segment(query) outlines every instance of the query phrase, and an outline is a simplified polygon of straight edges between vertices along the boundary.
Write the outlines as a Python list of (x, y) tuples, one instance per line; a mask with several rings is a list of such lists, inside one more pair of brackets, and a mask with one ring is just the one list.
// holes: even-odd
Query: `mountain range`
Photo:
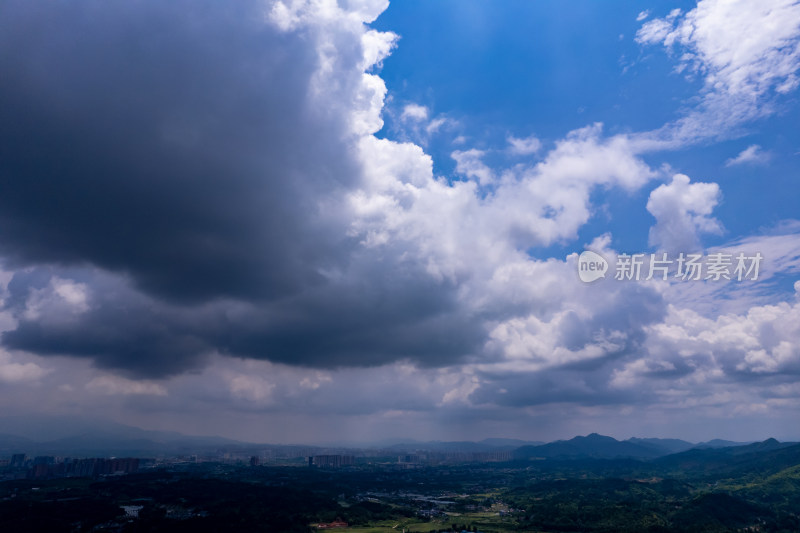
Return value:
[(38, 416), (34, 417), (11, 416), (0, 418), (0, 454), (5, 455), (24, 452), (28, 454), (50, 455), (103, 456), (149, 456), (163, 454), (175, 455), (195, 453), (207, 449), (244, 446), (250, 444), (217, 436), (190, 436), (176, 432), (148, 430), (111, 421), (79, 417)]
[[(223, 449), (243, 451), (270, 448), (289, 448), (292, 446), (249, 443), (217, 436), (189, 436), (177, 432), (147, 430), (115, 422), (87, 418), (46, 416), (32, 417), (10, 416), (0, 418), (0, 455), (19, 453), (46, 455), (105, 456), (140, 456), (196, 454)], [(710, 457), (721, 457), (727, 460), (753, 452), (778, 450), (793, 445), (770, 439), (762, 442), (748, 443), (718, 440), (696, 443), (678, 439), (632, 438), (623, 441), (593, 433), (589, 435), (546, 443), (516, 439), (492, 438), (476, 441), (431, 441), (399, 440), (337, 447), (381, 450), (380, 454), (510, 452), (514, 460), (569, 459), (620, 459), (663, 460), (666, 467), (673, 461), (676, 466), (697, 463), (707, 464)], [(722, 454), (712, 452), (720, 449), (728, 450)], [(306, 448), (324, 450), (320, 447), (306, 446)]]
[(528, 445), (517, 448), (514, 452), (514, 459), (581, 459), (585, 458), (606, 459), (626, 458), (643, 459), (652, 459), (678, 453), (697, 448), (704, 449), (711, 449), (742, 446), (749, 443), (717, 440), (699, 443), (693, 443), (678, 439), (640, 438), (633, 438), (622, 441), (610, 437), (593, 433), (586, 436), (578, 436), (569, 440), (562, 440), (540, 445)]

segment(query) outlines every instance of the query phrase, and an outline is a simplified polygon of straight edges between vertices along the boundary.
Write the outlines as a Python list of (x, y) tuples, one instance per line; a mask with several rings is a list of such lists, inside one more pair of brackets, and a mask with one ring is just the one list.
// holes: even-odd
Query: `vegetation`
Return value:
[(715, 532), (754, 531), (769, 533), (800, 531), (800, 446), (771, 445), (688, 451), (652, 460), (580, 458), (570, 459), (529, 459), (506, 463), (466, 464), (396, 470), (390, 465), (364, 465), (338, 471), (296, 467), (252, 467), (200, 464), (179, 470), (169, 468), (127, 476), (111, 476), (101, 480), (63, 479), (44, 481), (21, 480), (0, 482), (0, 532), (116, 531), (123, 532), (199, 531), (312, 532), (320, 522), (346, 521), (349, 526), (334, 531), (364, 533), (482, 531), (486, 533), (539, 532)]

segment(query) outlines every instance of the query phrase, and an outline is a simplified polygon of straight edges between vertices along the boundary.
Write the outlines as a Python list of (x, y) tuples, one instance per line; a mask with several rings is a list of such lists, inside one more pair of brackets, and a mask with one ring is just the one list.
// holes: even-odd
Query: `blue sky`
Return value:
[[(800, 356), (800, 102), (800, 1), (701, 0), (697, 2), (272, 0), (235, 3), (146, 0), (127, 7), (105, 2), (42, 4), (13, 0), (0, 5), (0, 51), (0, 103), (0, 407), (21, 414), (87, 415), (148, 427), (268, 442), (366, 441), (380, 438), (455, 439), (506, 437), (546, 440), (596, 432), (616, 436), (799, 440)], [(585, 284), (578, 277), (579, 254), (589, 248), (614, 263), (620, 253), (762, 254), (760, 278), (741, 281), (615, 280), (613, 275)]]
[[(415, 102), (458, 122), (458, 126), (432, 137), (426, 147), (434, 159), (434, 171), (445, 176), (454, 175), (453, 140), (459, 136), (467, 136), (469, 146), (490, 151), (487, 158), (498, 165), (510, 165), (520, 161), (504, 157), (507, 136), (536, 136), (545, 143), (557, 141), (570, 131), (595, 122), (603, 123), (606, 134), (651, 131), (680, 116), (702, 89), (701, 76), (687, 77), (676, 72), (675, 54), (660, 47), (644, 47), (634, 39), (644, 20), (667, 16), (672, 9), (692, 10), (693, 1), (651, 5), (634, 2), (570, 2), (568, 8), (558, 2), (506, 2), (500, 7), (484, 1), (442, 2), (409, 1), (392, 3), (372, 26), (401, 35), (398, 47), (385, 61), (381, 73), (390, 93), (389, 109)], [(723, 140), (701, 142), (644, 157), (653, 168), (667, 163), (677, 172), (723, 183), (723, 199), (714, 212), (728, 231), (723, 235), (709, 237), (708, 244), (719, 244), (733, 237), (757, 233), (797, 214), (800, 191), (795, 185), (799, 173), (800, 117), (795, 94), (780, 98), (777, 112), (726, 134)], [(631, 193), (598, 190), (595, 203), (608, 204), (614, 216), (598, 214), (581, 229), (578, 240), (588, 241), (596, 234), (611, 230), (617, 246), (628, 251), (648, 251), (647, 234), (653, 218), (643, 207), (653, 185)], [(724, 163), (754, 143), (770, 154), (763, 164), (728, 166)], [(384, 128), (376, 135), (393, 138), (391, 113)], [(542, 253), (558, 253), (574, 249), (573, 241)], [(636, 18), (646, 11), (648, 16), (640, 21)]]

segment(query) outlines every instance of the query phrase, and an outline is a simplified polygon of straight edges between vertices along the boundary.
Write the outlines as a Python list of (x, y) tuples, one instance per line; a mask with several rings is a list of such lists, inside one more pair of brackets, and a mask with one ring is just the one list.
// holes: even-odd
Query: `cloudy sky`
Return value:
[[(15, 414), (89, 415), (145, 427), (269, 442), (364, 441), (383, 438), (478, 439), (492, 436), (547, 440), (595, 431), (617, 437), (669, 436), (690, 439), (800, 439), (800, 2), (793, 0), (595, 1), (359, 0), (48, 2), (9, 0), (0, 3), (0, 410)], [(684, 253), (762, 256), (758, 273), (740, 280), (647, 276), (651, 254), (672, 261)], [(585, 284), (578, 276), (579, 253), (590, 249), (611, 262), (606, 277)], [(642, 279), (615, 280), (619, 254), (644, 254)]]

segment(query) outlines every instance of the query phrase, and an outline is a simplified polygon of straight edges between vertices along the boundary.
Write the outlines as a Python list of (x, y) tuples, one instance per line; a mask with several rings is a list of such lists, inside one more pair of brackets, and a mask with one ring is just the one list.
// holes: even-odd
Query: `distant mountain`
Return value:
[(333, 447), (356, 448), (375, 449), (388, 448), (399, 445), (415, 445), (421, 442), (414, 439), (404, 438), (392, 438), (390, 439), (384, 439), (376, 441), (365, 442), (343, 441), (323, 442), (324, 445)]
[(700, 443), (694, 446), (696, 448), (715, 448), (736, 447), (751, 444), (751, 442), (741, 442), (731, 441), (719, 439), (714, 439), (709, 441)]
[[(479, 441), (435, 441), (421, 442), (408, 439), (362, 445), (338, 446), (339, 450), (358, 448), (381, 449), (388, 455), (422, 452), (441, 453), (473, 453), (511, 451), (516, 460), (545, 459), (628, 459), (655, 460), (665, 469), (699, 468), (703, 470), (722, 469), (752, 460), (757, 462), (769, 454), (793, 453), (793, 449), (800, 450), (800, 446), (771, 439), (751, 444), (714, 440), (697, 445), (678, 439), (636, 438), (620, 441), (611, 437), (593, 434), (547, 443), (504, 438), (490, 438)], [(140, 456), (215, 454), (218, 450), (259, 453), (265, 449), (295, 448), (290, 446), (250, 443), (214, 436), (190, 436), (175, 432), (148, 430), (97, 418), (56, 416), (0, 416), (0, 455), (8, 456), (14, 453), (25, 453), (29, 455), (115, 456)], [(304, 449), (324, 449), (317, 446), (303, 446)], [(329, 447), (323, 453), (342, 453), (342, 451), (331, 452)]]
[(764, 441), (746, 445), (720, 448), (697, 448), (655, 459), (654, 464), (668, 471), (702, 473), (718, 475), (734, 472), (744, 469), (754, 469), (764, 473), (770, 471), (778, 471), (800, 463), (800, 444), (790, 442), (782, 443), (774, 439), (768, 439)]
[(585, 437), (579, 436), (567, 441), (563, 440), (537, 446), (523, 446), (514, 451), (515, 459), (527, 459), (542, 458), (565, 459), (598, 458), (608, 459), (621, 458), (654, 458), (665, 454), (664, 450), (657, 448), (653, 443), (641, 443), (626, 441), (619, 441), (611, 437), (599, 435), (595, 432)]
[(545, 444), (543, 441), (527, 441), (518, 439), (498, 438), (487, 438), (479, 441), (479, 443), (495, 447), (512, 447), (514, 448), (529, 445), (533, 446)]
[(545, 443), (541, 441), (528, 441), (520, 439), (502, 438), (488, 438), (478, 441), (423, 441), (407, 438), (394, 438), (367, 442), (345, 441), (331, 441), (319, 445), (334, 448), (384, 450), (394, 452), (434, 451), (439, 452), (475, 452), (510, 451), (525, 445), (540, 445)]
[(215, 436), (189, 436), (174, 432), (147, 430), (110, 421), (77, 417), (37, 416), (13, 416), (0, 418), (0, 452), (6, 455), (13, 453), (25, 453), (29, 455), (70, 455), (83, 456), (134, 455), (141, 456), (165, 454), (191, 454), (224, 447), (238, 448), (256, 445)]
[(523, 445), (541, 444), (537, 442), (524, 441), (515, 439), (490, 438), (478, 442), (470, 441), (438, 441), (418, 442), (414, 441), (410, 442), (400, 443), (384, 447), (388, 450), (409, 452), (420, 451), (447, 453), (471, 453), (505, 451), (511, 451)]
[(100, 432), (123, 438), (148, 438), (161, 441), (184, 438), (186, 436), (176, 432), (144, 430), (140, 428), (119, 423), (114, 421), (89, 417), (73, 416), (40, 415), (32, 416), (19, 416), (12, 416), (0, 417), (0, 432), (19, 436), (35, 441), (48, 441), (71, 437), (78, 435)]
[(739, 455), (751, 453), (756, 453), (777, 450), (794, 446), (798, 443), (791, 442), (780, 442), (774, 438), (770, 438), (761, 442), (756, 442), (749, 444), (731, 447), (731, 450), (725, 450), (733, 455)]
[(17, 435), (0, 434), (0, 454), (7, 455), (13, 454), (25, 449), (35, 443), (34, 441)]
[(649, 447), (655, 451), (659, 456), (682, 452), (697, 446), (690, 442), (678, 439), (644, 438), (631, 438), (626, 441), (642, 446)]
[(695, 468), (714, 469), (730, 466), (753, 459), (757, 462), (771, 452), (778, 452), (795, 448), (800, 451), (800, 446), (796, 443), (782, 443), (774, 439), (748, 444), (737, 443), (730, 441), (715, 440), (697, 445), (677, 439), (633, 438), (623, 441), (594, 433), (587, 436), (553, 442), (537, 446), (522, 446), (514, 451), (514, 457), (519, 460), (540, 459), (635, 459), (654, 460), (661, 466), (678, 470)]
[[(233, 450), (273, 448), (277, 449), (285, 446), (243, 442), (216, 436), (190, 436), (175, 432), (147, 430), (106, 420), (77, 417), (43, 416), (30, 417), (12, 416), (0, 418), (0, 454), (25, 453), (29, 455), (118, 456), (143, 456), (200, 454), (222, 448)], [(485, 453), (513, 450), (523, 445), (537, 445), (541, 442), (498, 438), (490, 438), (479, 442), (465, 441), (434, 441), (422, 442), (398, 439), (369, 445), (361, 444), (337, 445), (332, 448), (346, 449), (367, 448), (385, 450), (393, 454), (424, 452), (453, 453)]]

